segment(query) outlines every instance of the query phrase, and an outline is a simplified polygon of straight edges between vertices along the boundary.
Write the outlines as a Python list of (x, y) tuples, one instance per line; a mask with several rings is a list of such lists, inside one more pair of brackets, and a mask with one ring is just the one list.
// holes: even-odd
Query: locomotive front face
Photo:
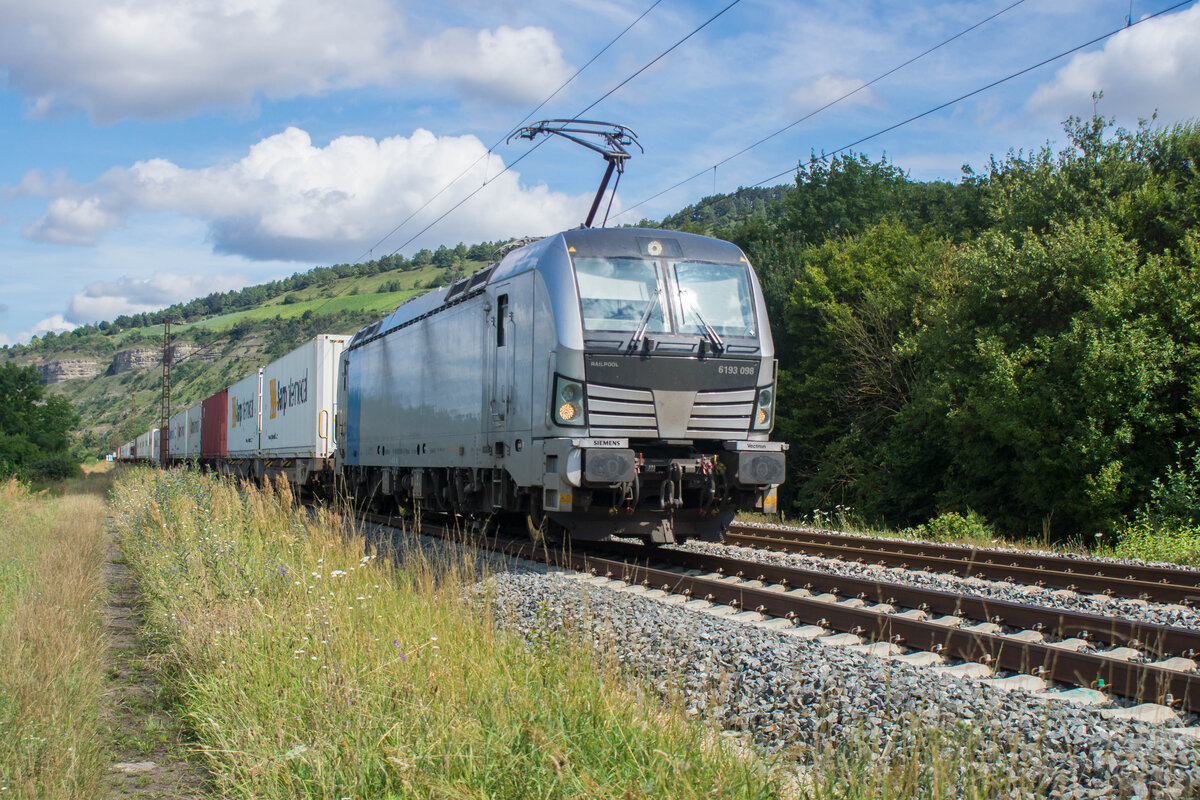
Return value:
[[(665, 512), (674, 519), (696, 517), (704, 522), (678, 535), (710, 535), (715, 524), (722, 529), (736, 508), (765, 507), (774, 500), (773, 488), (783, 480), (784, 448), (767, 440), (774, 421), (776, 365), (760, 287), (744, 255), (734, 245), (705, 237), (650, 230), (576, 230), (564, 234), (578, 306), (579, 347), (558, 363), (576, 365), (555, 375), (552, 410), (555, 425), (579, 431), (571, 458), (579, 462), (573, 497), (605, 513), (608, 522), (643, 511)], [(670, 541), (672, 524), (651, 538)], [(622, 494), (613, 504), (606, 495), (610, 490)]]

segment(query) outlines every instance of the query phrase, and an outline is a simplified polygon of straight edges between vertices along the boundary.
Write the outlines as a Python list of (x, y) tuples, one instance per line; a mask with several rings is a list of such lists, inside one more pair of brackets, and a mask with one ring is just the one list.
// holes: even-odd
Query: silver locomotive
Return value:
[(774, 488), (784, 480), (784, 445), (768, 440), (774, 417), (776, 365), (761, 289), (747, 258), (735, 245), (707, 237), (659, 230), (582, 228), (553, 235), (510, 251), (498, 264), (413, 300), (356, 333), (340, 359), (335, 464), (353, 494), (387, 505), (398, 504), (471, 515), (520, 514), (533, 529), (575, 537), (634, 536), (658, 544), (694, 537), (718, 539), (738, 509), (773, 510)]

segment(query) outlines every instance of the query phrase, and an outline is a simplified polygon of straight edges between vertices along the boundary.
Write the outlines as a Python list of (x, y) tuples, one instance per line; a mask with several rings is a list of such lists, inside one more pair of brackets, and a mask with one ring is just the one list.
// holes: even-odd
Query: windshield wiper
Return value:
[(649, 300), (641, 318), (639, 325), (629, 343), (629, 349), (635, 350), (640, 347), (653, 310), (661, 303), (662, 288), (660, 284), (656, 289), (653, 296)]
[(699, 305), (688, 290), (681, 289), (679, 293), (682, 306), (693, 313), (699, 321), (703, 331), (702, 335), (707, 337), (712, 344), (713, 349), (720, 352), (724, 350), (724, 344), (721, 338), (699, 310)]

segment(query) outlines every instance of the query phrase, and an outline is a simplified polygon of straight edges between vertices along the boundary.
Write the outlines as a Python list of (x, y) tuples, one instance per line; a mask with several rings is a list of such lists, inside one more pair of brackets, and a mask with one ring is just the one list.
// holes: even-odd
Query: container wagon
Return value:
[(223, 389), (202, 402), (201, 443), (200, 462), (207, 469), (222, 469), (226, 455), (226, 440), (227, 390)]
[(263, 474), (258, 471), (259, 463), (260, 418), (262, 394), (262, 370), (259, 369), (229, 387), (227, 407), (225, 417), (225, 457), (221, 472), (246, 478), (261, 479)]
[(332, 485), (334, 445), (334, 419), (336, 412), (336, 379), (340, 356), (348, 342), (349, 336), (321, 334), (261, 370), (261, 398), (259, 416), (260, 435), (255, 471), (259, 477), (270, 478), (283, 475), (295, 485), (304, 486), (316, 483)]
[(171, 463), (181, 463), (187, 458), (188, 425), (187, 427), (187, 412), (183, 411), (171, 417), (168, 428), (169, 438), (167, 445), (168, 456)]
[(187, 444), (184, 457), (189, 461), (198, 462), (201, 454), (202, 426), (202, 413), (203, 407), (202, 403), (198, 403), (187, 410), (186, 414), (187, 436)]

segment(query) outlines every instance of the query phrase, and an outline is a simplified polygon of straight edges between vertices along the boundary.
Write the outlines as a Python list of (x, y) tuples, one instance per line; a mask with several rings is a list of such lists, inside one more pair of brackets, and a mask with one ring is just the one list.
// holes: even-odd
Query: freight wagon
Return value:
[(223, 389), (202, 402), (201, 443), (200, 463), (209, 468), (221, 468), (227, 455), (226, 440), (226, 419), (228, 390)]
[(183, 462), (187, 456), (187, 412), (183, 411), (171, 417), (168, 428), (169, 438), (167, 444), (168, 456), (171, 462), (176, 463)]
[(203, 407), (201, 403), (197, 403), (186, 411), (186, 430), (187, 440), (185, 454), (185, 458), (194, 462), (199, 460), (201, 452), (202, 424), (202, 411)]
[(160, 462), (160, 447), (161, 441), (159, 428), (154, 428), (138, 436), (135, 441), (133, 456), (133, 460)]

